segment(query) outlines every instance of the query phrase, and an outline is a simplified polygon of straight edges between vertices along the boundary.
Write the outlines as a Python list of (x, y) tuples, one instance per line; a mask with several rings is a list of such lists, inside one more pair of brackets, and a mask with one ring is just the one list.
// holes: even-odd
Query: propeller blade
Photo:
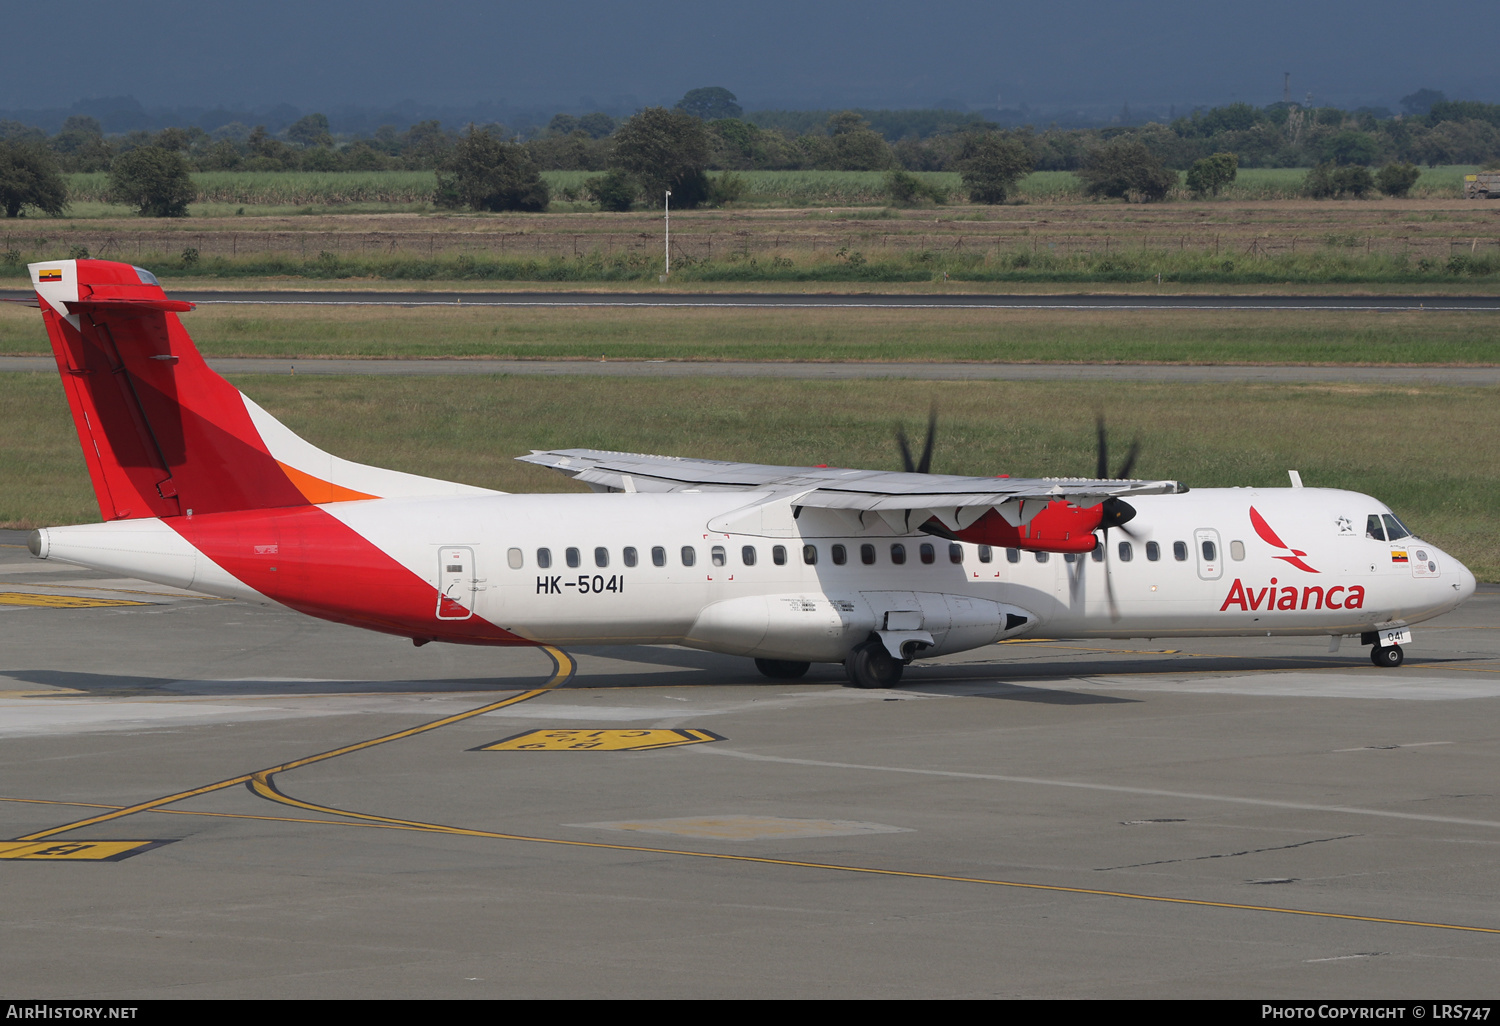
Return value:
[(896, 438), (901, 453), (903, 470), (908, 473), (914, 473), (916, 468), (911, 456), (909, 445), (903, 428), (897, 427)]
[(1108, 530), (1106, 527), (1104, 534), (1105, 558), (1103, 562), (1105, 581), (1105, 589), (1110, 618), (1112, 622), (1120, 621), (1120, 615), (1116, 598), (1113, 587), (1113, 580), (1110, 562), (1110, 554), (1108, 550)]
[(1097, 434), (1097, 450), (1096, 479), (1106, 479), (1108, 475), (1107, 440), (1107, 434), (1104, 417), (1101, 413), (1096, 420)]
[(927, 434), (921, 459), (917, 466), (916, 471), (923, 474), (930, 473), (931, 461), (933, 453), (938, 415), (935, 404), (930, 411)]
[(1133, 440), (1124, 461), (1117, 472), (1114, 476), (1117, 479), (1127, 479), (1134, 466), (1140, 450), (1140, 443), (1138, 438)]

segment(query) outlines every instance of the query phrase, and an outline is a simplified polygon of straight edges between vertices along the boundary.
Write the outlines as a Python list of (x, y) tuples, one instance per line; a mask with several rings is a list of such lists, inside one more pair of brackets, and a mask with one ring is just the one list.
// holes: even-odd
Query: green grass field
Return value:
[[(1298, 469), (1309, 486), (1352, 488), (1387, 501), (1418, 533), (1462, 559), (1484, 580), (1500, 580), (1500, 393), (1491, 388), (1065, 383), (707, 380), (474, 377), (244, 377), (234, 382), (296, 431), (342, 457), (512, 491), (563, 491), (575, 487), (560, 477), (511, 459), (533, 448), (584, 446), (796, 465), (898, 467), (892, 435), (898, 421), (917, 431), (934, 401), (942, 414), (935, 470), (948, 473), (1054, 475), (1092, 472), (1095, 412), (1103, 410), (1117, 439), (1141, 438), (1138, 475), (1181, 479), (1192, 486), (1285, 486), (1288, 469)], [(94, 521), (97, 512), (58, 380), (54, 374), (2, 374), (0, 392), (7, 427), (0, 439), (0, 521), (12, 527)]]
[[(1040, 310), (604, 308), (203, 306), (183, 319), (198, 345), (208, 355), (313, 358), (322, 356), (397, 357), (500, 357), (530, 359), (603, 359), (1056, 362), (1424, 364), (1500, 364), (1500, 336), (1494, 331), (1494, 315), (1480, 312), (1208, 311), (1052, 311)], [(0, 309), (0, 354), (37, 354), (49, 351), (37, 311), (8, 304)]]

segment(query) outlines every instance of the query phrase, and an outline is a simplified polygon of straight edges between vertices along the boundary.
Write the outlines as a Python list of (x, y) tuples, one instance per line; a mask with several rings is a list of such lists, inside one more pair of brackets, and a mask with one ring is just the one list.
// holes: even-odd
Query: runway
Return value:
[[(1432, 385), (1475, 387), (1500, 385), (1500, 367), (1297, 365), (1235, 365), (895, 362), (825, 362), (613, 360), (527, 360), (450, 358), (428, 359), (306, 359), (214, 357), (206, 362), (221, 374), (428, 376), (463, 375), (577, 376), (623, 378), (771, 378), (805, 380), (896, 379), (940, 381), (1090, 381), (1212, 383), (1218, 382), (1311, 384), (1326, 383), (1356, 383), (1399, 386)], [(0, 356), (0, 373), (57, 373), (52, 358)]]
[[(519, 307), (679, 307), (1110, 310), (1165, 310), (1238, 311), (1289, 310), (1326, 311), (1410, 311), (1414, 310), (1500, 312), (1500, 296), (1367, 296), (1223, 295), (980, 294), (782, 293), (430, 291), (317, 290), (186, 290), (171, 287), (171, 298), (206, 305), (512, 306)], [(35, 296), (27, 290), (0, 291), (0, 300), (32, 301)]]
[(793, 682), (763, 680), (746, 661), (666, 647), (545, 652), (411, 644), (301, 617), (30, 559), (21, 532), (0, 532), (0, 838), (10, 943), (0, 950), (0, 978), (27, 997), (1235, 997), (1406, 998), (1489, 993), (1500, 930), (1493, 866), (1500, 835), (1495, 715), (1500, 709), (1500, 589), (1486, 587), (1459, 611), (1418, 628), (1401, 670), (1376, 670), (1352, 641), (1331, 655), (1325, 639), (1078, 642), (1033, 639), (915, 665), (894, 692), (852, 691), (832, 666)]

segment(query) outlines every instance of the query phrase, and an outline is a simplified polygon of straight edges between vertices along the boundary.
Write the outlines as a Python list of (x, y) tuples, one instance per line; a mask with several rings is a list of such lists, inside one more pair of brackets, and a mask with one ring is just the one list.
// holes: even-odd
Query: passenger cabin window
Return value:
[(1159, 561), (1160, 557), (1160, 545), (1154, 541), (1146, 542), (1146, 558), (1150, 561)]
[(935, 549), (933, 545), (929, 543), (922, 543), (919, 548), (919, 556), (922, 563), (929, 565), (935, 563)]
[(1035, 561), (1038, 563), (1046, 563), (1049, 559), (1049, 553), (1045, 551), (1038, 551), (1034, 553)]
[(1383, 525), (1379, 514), (1370, 514), (1367, 518), (1367, 537), (1379, 541), (1385, 541), (1386, 539)]
[(1230, 552), (1231, 558), (1237, 561), (1243, 561), (1245, 558), (1245, 547), (1243, 541), (1235, 540), (1230, 542)]
[(1216, 545), (1213, 541), (1204, 539), (1201, 544), (1202, 555), (1205, 562), (1212, 563), (1217, 561)]
[(815, 565), (818, 560), (818, 551), (816, 546), (812, 544), (805, 544), (802, 549), (802, 557), (805, 564), (810, 565)]
[(993, 558), (993, 550), (991, 546), (982, 544), (977, 547), (979, 561), (986, 564), (992, 562)]
[(716, 567), (722, 567), (726, 565), (727, 561), (727, 555), (725, 547), (721, 545), (716, 545), (711, 547), (710, 557), (712, 565)]
[(963, 549), (961, 545), (957, 543), (950, 543), (948, 547), (948, 551), (950, 563), (955, 564), (961, 564), (963, 561)]
[(773, 546), (773, 563), (779, 566), (786, 565), (787, 561), (787, 551), (785, 546), (781, 545)]
[(748, 545), (742, 546), (742, 563), (746, 566), (755, 566), (757, 558), (757, 552), (754, 546)]
[(1019, 563), (1021, 558), (1020, 549), (1008, 547), (1006, 550), (1006, 557), (1008, 562), (1013, 563)]
[(1130, 562), (1133, 558), (1133, 547), (1131, 543), (1127, 541), (1122, 541), (1118, 543), (1118, 554), (1121, 562)]
[(1077, 562), (1077, 554), (1069, 552), (1064, 554), (1064, 558), (1065, 562), (1071, 564)]
[(861, 562), (865, 565), (873, 565), (876, 561), (876, 549), (874, 545), (870, 544), (861, 544), (860, 551)]
[(1186, 561), (1188, 557), (1188, 551), (1187, 544), (1182, 541), (1177, 541), (1173, 543), (1173, 556), (1176, 561)]
[(845, 565), (847, 561), (847, 551), (845, 546), (841, 544), (834, 544), (831, 548), (831, 556), (832, 560), (835, 565)]
[(653, 565), (657, 567), (666, 567), (667, 559), (665, 548), (661, 546), (654, 546), (651, 551)]
[(893, 543), (890, 548), (891, 560), (894, 565), (903, 565), (906, 561), (906, 550), (904, 545), (900, 543)]
[(507, 557), (508, 565), (513, 569), (521, 569), (524, 564), (524, 556), (521, 549), (512, 547), (507, 552)]
[(609, 555), (607, 547), (596, 547), (594, 550), (594, 559), (596, 567), (603, 568), (609, 566)]
[(696, 550), (691, 546), (683, 546), (680, 551), (682, 566), (690, 567), (696, 564)]
[(638, 554), (636, 548), (627, 546), (622, 551), (622, 556), (623, 562), (626, 567), (636, 567), (638, 564)]
[(581, 564), (581, 554), (579, 549), (575, 547), (570, 547), (565, 550), (565, 560), (568, 567), (573, 568), (578, 568)]
[(552, 559), (550, 549), (546, 548), (539, 548), (536, 554), (537, 566), (542, 569), (547, 569), (551, 567), (552, 563)]
[(1382, 518), (1386, 527), (1387, 541), (1393, 541), (1412, 536), (1411, 532), (1392, 514), (1383, 514)]
[(1090, 553), (1091, 560), (1095, 562), (1103, 562), (1105, 558), (1105, 546), (1099, 543)]

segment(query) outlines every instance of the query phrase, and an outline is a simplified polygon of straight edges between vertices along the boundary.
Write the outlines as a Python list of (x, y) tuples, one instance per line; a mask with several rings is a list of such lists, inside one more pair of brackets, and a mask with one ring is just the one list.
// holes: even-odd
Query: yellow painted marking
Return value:
[(62, 608), (78, 608), (120, 606), (139, 606), (151, 604), (146, 602), (126, 600), (90, 598), (75, 596), (0, 592), (0, 605), (11, 605)]
[(77, 861), (117, 861), (168, 842), (146, 840), (138, 841), (66, 841), (34, 842), (0, 842), (0, 860)]
[(394, 733), (292, 761), (266, 770), (245, 774), (118, 809), (71, 823), (29, 834), (17, 839), (22, 841), (39, 840), (87, 826), (162, 807), (185, 799), (210, 793), (248, 782), (255, 776), (278, 773), (420, 734), (534, 698), (566, 682), (574, 673), (576, 665), (569, 655), (551, 646), (541, 646), (552, 659), (555, 667), (553, 676), (542, 686), (477, 708)]
[(524, 732), (475, 749), (481, 751), (646, 751), (724, 740), (723, 736), (700, 729), (549, 729)]

